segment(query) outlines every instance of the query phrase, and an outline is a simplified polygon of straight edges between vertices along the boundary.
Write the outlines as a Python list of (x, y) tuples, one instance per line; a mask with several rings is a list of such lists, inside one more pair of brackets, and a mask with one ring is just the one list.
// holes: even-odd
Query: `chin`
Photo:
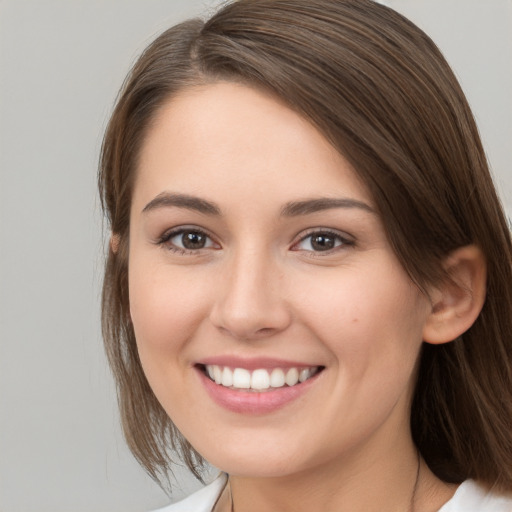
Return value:
[[(228, 446), (224, 446), (220, 443), (208, 445), (208, 449), (200, 452), (206, 460), (215, 467), (230, 475), (249, 478), (270, 478), (285, 477), (295, 473), (301, 472), (310, 467), (317, 465), (319, 454), (310, 454), (315, 456), (308, 456), (308, 450), (304, 443), (296, 442), (287, 444), (274, 440), (260, 438), (248, 443), (247, 441), (241, 443), (231, 442)], [(222, 449), (212, 449), (212, 445)]]
[(228, 459), (225, 457), (220, 457), (218, 463), (212, 462), (215, 467), (230, 475), (247, 478), (274, 478), (285, 477), (300, 472), (303, 468), (292, 463), (270, 457), (265, 452), (265, 456), (261, 456), (257, 459), (240, 458), (236, 459)]

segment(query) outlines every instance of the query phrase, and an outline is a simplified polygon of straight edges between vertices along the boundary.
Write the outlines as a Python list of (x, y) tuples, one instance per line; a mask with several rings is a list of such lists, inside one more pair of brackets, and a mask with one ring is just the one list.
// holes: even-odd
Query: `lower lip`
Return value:
[(256, 415), (267, 414), (282, 408), (304, 395), (316, 381), (322, 372), (301, 383), (294, 386), (272, 389), (261, 392), (236, 390), (222, 386), (217, 384), (208, 377), (198, 368), (196, 368), (201, 380), (209, 395), (215, 403), (228, 410), (236, 413), (245, 414), (252, 414)]

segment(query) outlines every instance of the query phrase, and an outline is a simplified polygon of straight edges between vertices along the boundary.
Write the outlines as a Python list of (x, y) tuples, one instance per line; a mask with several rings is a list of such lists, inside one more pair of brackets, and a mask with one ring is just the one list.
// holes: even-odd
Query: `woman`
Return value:
[(512, 510), (512, 346), (511, 246), (508, 228), (490, 177), (475, 123), (455, 77), (431, 40), (414, 25), (390, 9), (368, 0), (239, 0), (223, 8), (205, 23), (195, 19), (169, 29), (146, 49), (124, 84), (105, 136), (99, 175), (100, 192), (113, 235), (104, 280), (103, 328), (108, 355), (117, 380), (124, 432), (133, 453), (154, 479), (165, 479), (174, 449), (199, 479), (204, 459), (223, 471), (223, 476), (197, 494), (167, 510), (262, 511), (507, 511)]

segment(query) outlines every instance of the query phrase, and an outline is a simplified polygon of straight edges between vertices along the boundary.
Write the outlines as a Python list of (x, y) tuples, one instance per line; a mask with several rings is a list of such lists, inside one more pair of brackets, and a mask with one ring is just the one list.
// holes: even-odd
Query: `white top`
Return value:
[[(496, 494), (485, 489), (473, 480), (467, 480), (459, 486), (451, 500), (441, 507), (440, 512), (512, 512), (512, 495), (505, 496)], [(226, 482), (226, 476), (224, 473), (207, 486), (181, 501), (158, 510), (154, 512), (211, 512)]]

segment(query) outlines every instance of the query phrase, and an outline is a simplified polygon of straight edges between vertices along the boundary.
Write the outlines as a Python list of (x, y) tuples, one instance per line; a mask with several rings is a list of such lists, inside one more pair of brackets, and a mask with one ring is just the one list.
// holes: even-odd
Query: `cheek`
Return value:
[[(356, 443), (358, 436), (364, 436), (380, 425), (393, 413), (402, 422), (408, 422), (408, 410), (415, 379), (415, 368), (422, 342), (422, 332), (427, 308), (425, 299), (411, 282), (400, 273), (388, 271), (387, 278), (378, 280), (371, 272), (362, 274), (352, 273), (351, 277), (337, 283), (330, 282), (329, 293), (321, 293), (327, 283), (316, 282), (314, 287), (309, 288), (308, 306), (304, 312), (308, 327), (331, 353), (330, 374), (332, 392), (324, 405), (328, 424), (337, 425), (336, 432), (343, 432)], [(338, 442), (335, 434), (332, 440), (333, 445)]]
[(164, 268), (159, 264), (153, 265), (149, 262), (140, 261), (135, 257), (130, 262), (129, 277), (130, 311), (140, 356), (145, 368), (159, 365), (164, 367), (169, 356), (179, 356), (183, 347), (192, 336), (204, 320), (207, 311), (206, 296), (200, 284), (201, 280), (187, 278), (187, 272), (174, 272), (169, 268)]
[(336, 277), (326, 274), (324, 278), (306, 283), (298, 287), (308, 291), (302, 293), (302, 308), (300, 316), (330, 350), (334, 364), (343, 366), (354, 377), (354, 381), (358, 380), (372, 368), (378, 369), (381, 376), (385, 376), (386, 372), (409, 371), (414, 366), (422, 341), (423, 326), (428, 312), (428, 304), (424, 297), (396, 265), (390, 264), (381, 269), (369, 270), (367, 266), (364, 272), (358, 272), (353, 269)]
[(160, 264), (152, 265), (150, 261), (139, 260), (135, 256), (130, 260), (129, 275), (130, 310), (139, 356), (144, 373), (151, 388), (169, 416), (179, 418), (183, 413), (183, 397), (186, 395), (191, 363), (187, 348), (201, 326), (206, 314), (205, 296), (199, 282), (186, 276), (186, 272), (172, 272), (168, 267), (163, 269)]

